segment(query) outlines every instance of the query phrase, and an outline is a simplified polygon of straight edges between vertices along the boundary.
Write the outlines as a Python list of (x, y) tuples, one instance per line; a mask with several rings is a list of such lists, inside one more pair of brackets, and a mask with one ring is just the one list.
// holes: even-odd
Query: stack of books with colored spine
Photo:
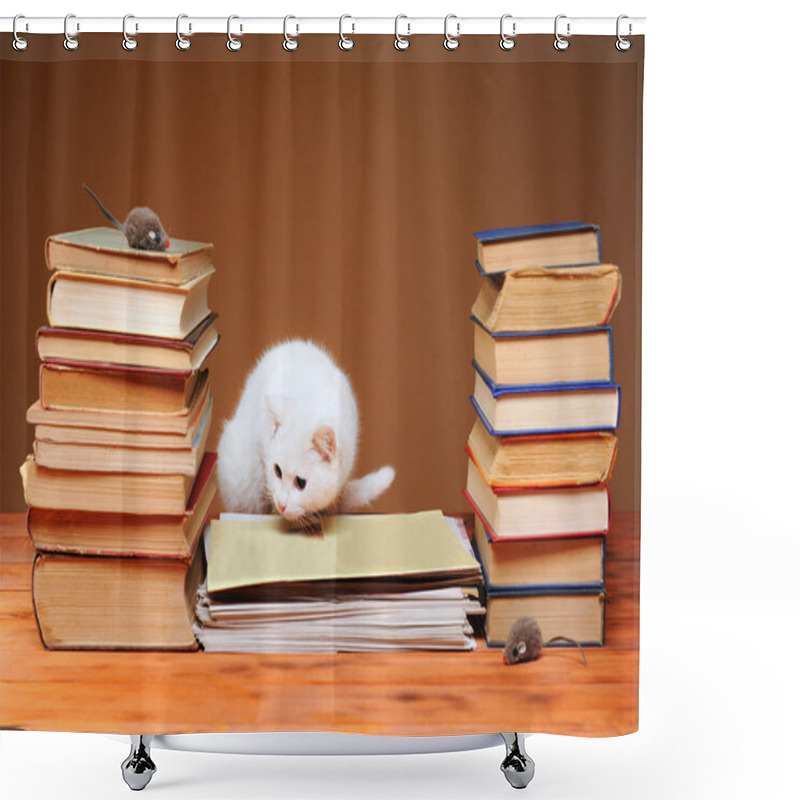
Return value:
[(53, 273), (47, 288), (48, 325), (37, 332), (37, 349), (41, 361), (39, 398), (28, 410), (27, 421), (36, 427), (33, 451), (21, 468), (30, 535), (37, 551), (33, 571), (33, 604), (43, 643), (47, 648), (196, 649), (192, 628), (195, 593), (204, 573), (200, 538), (216, 494), (215, 455), (204, 452), (211, 424), (212, 401), (206, 360), (218, 342), (217, 316), (208, 309), (207, 290), (213, 271), (211, 245), (172, 239), (166, 253), (130, 249), (121, 231), (104, 227), (51, 236), (46, 242), (46, 265)]
[(621, 387), (614, 383), (612, 332), (608, 322), (620, 298), (621, 280), (619, 268), (601, 262), (599, 229), (592, 224), (568, 223), (478, 232), (478, 267), (484, 281), (473, 308), (475, 389), (471, 400), (477, 416), (468, 441), (468, 473), (465, 494), (475, 512), (475, 547), (484, 571), (487, 604), (486, 633), (488, 645), (503, 645), (512, 623), (522, 615), (535, 616), (542, 628), (544, 639), (567, 637), (583, 644), (603, 644), (604, 634), (605, 536), (610, 526), (610, 502), (607, 488), (616, 455)]

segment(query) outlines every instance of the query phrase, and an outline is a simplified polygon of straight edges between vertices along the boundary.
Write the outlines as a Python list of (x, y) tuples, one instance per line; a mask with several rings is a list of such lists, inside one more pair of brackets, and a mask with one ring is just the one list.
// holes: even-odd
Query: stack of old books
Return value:
[(605, 539), (611, 521), (607, 486), (616, 456), (620, 387), (613, 382), (612, 331), (607, 324), (620, 298), (621, 279), (618, 267), (601, 263), (599, 229), (592, 224), (568, 223), (478, 232), (478, 267), (484, 281), (473, 309), (475, 386), (472, 401), (477, 417), (468, 440), (468, 473), (465, 494), (475, 512), (475, 548), (484, 568), (487, 601), (486, 634), (489, 645), (502, 645), (514, 620), (528, 614), (539, 620), (544, 638), (567, 637), (584, 644), (603, 644)]
[(28, 528), (37, 553), (33, 569), (33, 603), (43, 643), (49, 648), (88, 648), (191, 649), (197, 647), (192, 628), (196, 590), (202, 578), (201, 532), (217, 492), (213, 454), (204, 453), (213, 408), (205, 362), (219, 339), (215, 315), (208, 309), (207, 290), (213, 271), (211, 245), (172, 239), (166, 253), (130, 249), (122, 233), (110, 228), (96, 228), (49, 237), (46, 246), (46, 264), (53, 273), (47, 289), (48, 325), (37, 332), (37, 349), (41, 361), (39, 399), (28, 409), (28, 422), (36, 426), (33, 451), (21, 469), (28, 512)]
[(208, 542), (208, 578), (198, 594), (196, 633), (205, 651), (312, 653), (424, 650), (472, 650), (476, 645), (468, 615), (482, 612), (477, 589), (481, 581), (480, 566), (473, 556), (462, 520), (446, 519), (440, 510), (413, 514), (334, 516), (325, 519), (322, 530), (306, 534), (290, 529), (280, 517), (223, 514), (220, 520), (212, 520)]

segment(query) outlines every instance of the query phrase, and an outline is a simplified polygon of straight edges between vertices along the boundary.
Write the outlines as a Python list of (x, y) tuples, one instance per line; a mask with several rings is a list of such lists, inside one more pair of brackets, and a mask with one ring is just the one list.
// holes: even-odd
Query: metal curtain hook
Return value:
[[(66, 14), (64, 21), (64, 41), (63, 45), (66, 50), (73, 51), (79, 47), (79, 42), (77, 38), (69, 34), (68, 29), (69, 20), (76, 18), (76, 14)], [(79, 23), (76, 23), (76, 32), (80, 31)]]
[[(299, 43), (297, 39), (289, 35), (287, 27), (289, 20), (294, 20), (297, 18), (292, 15), (288, 15), (284, 18), (283, 31), (284, 38), (283, 47), (286, 51), (293, 52), (299, 47)], [(296, 23), (296, 30), (299, 34), (299, 25)]]
[(514, 37), (516, 34), (516, 23), (512, 21), (512, 31), (511, 36), (506, 34), (504, 28), (506, 19), (511, 19), (513, 15), (511, 14), (504, 14), (500, 20), (500, 39), (499, 44), (500, 48), (506, 51), (512, 50), (515, 46), (516, 43)]
[[(131, 51), (136, 49), (138, 45), (138, 42), (136, 38), (128, 35), (127, 30), (127, 23), (129, 19), (135, 19), (134, 15), (130, 14), (126, 14), (123, 18), (122, 29), (122, 33), (123, 37), (122, 42), (122, 47), (127, 51)], [(138, 31), (138, 24), (135, 23), (135, 30)]]
[[(619, 51), (624, 52), (630, 49), (633, 43), (629, 39), (622, 37), (620, 30), (621, 30), (621, 21), (630, 18), (626, 15), (621, 15), (617, 17), (616, 26), (616, 32), (617, 40), (615, 44), (616, 47)], [(630, 35), (632, 30), (631, 24), (628, 22), (628, 35)]]
[[(457, 18), (457, 14), (447, 14), (444, 20), (444, 39), (443, 46), (450, 51), (456, 50), (460, 46), (460, 42), (458, 38), (460, 34), (460, 23)], [(456, 19), (456, 33), (454, 36), (449, 33), (448, 28), (448, 24), (451, 19)]]
[[(12, 33), (13, 31), (13, 40), (12, 45), (15, 50), (20, 51), (27, 49), (29, 42), (24, 38), (20, 37), (17, 31), (17, 24), (19, 19), (25, 19), (24, 15), (19, 14), (13, 17)], [(26, 32), (27, 30), (27, 22), (26, 24)]]
[[(406, 15), (402, 14), (395, 17), (395, 38), (394, 47), (398, 50), (403, 51), (408, 49), (411, 43), (409, 39), (400, 35), (399, 32), (399, 21), (402, 19), (408, 19)], [(408, 30), (406, 35), (410, 37), (411, 31), (410, 23), (407, 23)]]
[[(570, 44), (569, 40), (560, 35), (558, 29), (560, 19), (567, 19), (567, 15), (560, 14), (555, 17), (554, 28), (554, 37), (555, 35), (554, 45), (555, 49), (562, 51), (566, 50)], [(566, 27), (566, 33), (567, 37), (570, 36), (570, 23), (568, 20)]]
[[(242, 48), (243, 44), (242, 40), (239, 38), (234, 36), (231, 31), (231, 25), (232, 21), (240, 18), (236, 15), (232, 15), (228, 17), (227, 26), (227, 34), (228, 40), (226, 44), (227, 49), (232, 52), (237, 52)], [(241, 31), (241, 25), (240, 27), (240, 33)]]
[[(179, 14), (176, 19), (176, 45), (177, 49), (184, 51), (189, 49), (191, 45), (191, 40), (182, 34), (180, 28), (181, 20), (188, 18), (188, 14)], [(191, 36), (191, 21), (189, 24), (189, 33)]]
[[(345, 14), (340, 17), (339, 24), (339, 42), (338, 44), (341, 50), (346, 51), (353, 49), (355, 43), (353, 39), (344, 35), (343, 30), (343, 24), (346, 19), (352, 20), (352, 18), (349, 14)], [(355, 32), (355, 23), (352, 23), (352, 32)]]

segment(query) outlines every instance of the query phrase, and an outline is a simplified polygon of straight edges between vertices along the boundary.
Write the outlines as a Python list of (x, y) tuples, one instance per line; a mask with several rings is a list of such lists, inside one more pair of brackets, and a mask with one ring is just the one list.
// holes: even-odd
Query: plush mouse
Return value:
[(541, 653), (543, 641), (541, 628), (537, 620), (529, 616), (523, 616), (516, 620), (511, 627), (505, 644), (503, 656), (504, 663), (510, 665), (537, 659)]
[(94, 192), (84, 184), (82, 186), (95, 201), (101, 211), (116, 228), (124, 233), (129, 246), (134, 249), (164, 252), (170, 245), (169, 238), (158, 216), (149, 207), (137, 207), (131, 210), (127, 216), (124, 224), (119, 222), (102, 203)]
[(503, 660), (505, 664), (510, 665), (536, 660), (541, 654), (543, 644), (549, 644), (558, 641), (562, 641), (576, 646), (580, 651), (584, 664), (587, 665), (586, 656), (580, 643), (570, 638), (562, 636), (554, 636), (544, 643), (541, 628), (537, 620), (529, 616), (524, 616), (517, 619), (512, 625), (507, 638), (503, 654)]

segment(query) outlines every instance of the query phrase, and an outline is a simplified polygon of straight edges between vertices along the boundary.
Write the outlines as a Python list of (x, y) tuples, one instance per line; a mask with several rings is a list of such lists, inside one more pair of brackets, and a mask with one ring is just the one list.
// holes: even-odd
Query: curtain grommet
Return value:
[[(237, 52), (242, 49), (243, 43), (241, 39), (233, 35), (231, 31), (231, 25), (232, 21), (240, 18), (236, 15), (229, 15), (227, 23), (227, 38), (226, 47), (231, 52)], [(240, 27), (240, 33), (241, 31), (241, 25)]]
[[(352, 20), (352, 16), (348, 14), (344, 14), (340, 17), (339, 24), (339, 39), (338, 46), (343, 51), (349, 51), (353, 49), (355, 45), (354, 40), (350, 37), (344, 35), (343, 28), (344, 21), (348, 19)], [(352, 23), (352, 29), (351, 33), (355, 33), (355, 23)]]
[[(516, 24), (513, 20), (513, 14), (504, 14), (500, 19), (500, 36), (499, 45), (502, 50), (507, 51), (514, 49), (516, 42), (513, 37), (516, 35)], [(508, 19), (512, 19), (511, 35), (505, 34), (505, 21)]]
[[(289, 20), (296, 20), (295, 15), (288, 15), (284, 17), (283, 30), (283, 34), (284, 40), (282, 46), (288, 52), (293, 52), (297, 50), (299, 46), (299, 42), (297, 38), (289, 35), (288, 30), (288, 24)], [(299, 25), (296, 23), (296, 30), (299, 34)]]
[[(68, 30), (69, 20), (77, 18), (75, 14), (67, 14), (64, 19), (64, 40), (63, 45), (66, 50), (73, 51), (79, 47), (79, 42), (76, 36), (70, 35)], [(80, 31), (79, 23), (76, 23), (76, 33)]]
[(408, 19), (406, 14), (399, 14), (395, 19), (395, 36), (394, 47), (399, 51), (407, 51), (411, 44), (410, 39), (406, 38), (411, 35), (411, 28), (410, 23), (407, 23), (408, 31), (406, 37), (402, 36), (399, 34), (399, 21), (402, 19)]
[(554, 48), (559, 51), (562, 52), (568, 49), (570, 45), (570, 40), (565, 38), (570, 36), (571, 26), (569, 21), (567, 21), (566, 28), (566, 37), (562, 36), (559, 32), (559, 21), (568, 17), (564, 14), (560, 14), (555, 17), (554, 26)]
[[(460, 22), (459, 22), (456, 14), (447, 14), (444, 20), (444, 36), (443, 47), (449, 51), (456, 51), (460, 45)], [(450, 34), (448, 28), (448, 24), (451, 19), (456, 19), (456, 31), (455, 35)]]
[[(127, 31), (127, 24), (129, 19), (135, 19), (134, 14), (127, 14), (123, 17), (122, 28), (122, 33), (123, 37), (121, 45), (126, 51), (134, 51), (138, 46), (138, 41), (134, 36), (130, 36)], [(134, 29), (138, 31), (138, 24), (134, 23)]]
[[(621, 52), (626, 52), (631, 49), (632, 43), (630, 39), (626, 38), (621, 35), (621, 21), (630, 18), (626, 15), (621, 15), (617, 17), (616, 26), (616, 36), (617, 40), (615, 44), (616, 49)], [(630, 23), (628, 23), (628, 35), (631, 35), (632, 27)]]
[[(14, 15), (12, 27), (13, 38), (12, 45), (15, 50), (19, 52), (26, 50), (29, 45), (28, 40), (20, 36), (17, 29), (18, 20), (26, 18), (23, 14)], [(27, 29), (27, 22), (26, 24), (26, 31)]]
[[(188, 18), (188, 14), (179, 14), (176, 19), (176, 48), (182, 51), (188, 50), (191, 46), (191, 40), (182, 34), (180, 28), (181, 20)], [(191, 23), (189, 23), (189, 33), (191, 36)]]

